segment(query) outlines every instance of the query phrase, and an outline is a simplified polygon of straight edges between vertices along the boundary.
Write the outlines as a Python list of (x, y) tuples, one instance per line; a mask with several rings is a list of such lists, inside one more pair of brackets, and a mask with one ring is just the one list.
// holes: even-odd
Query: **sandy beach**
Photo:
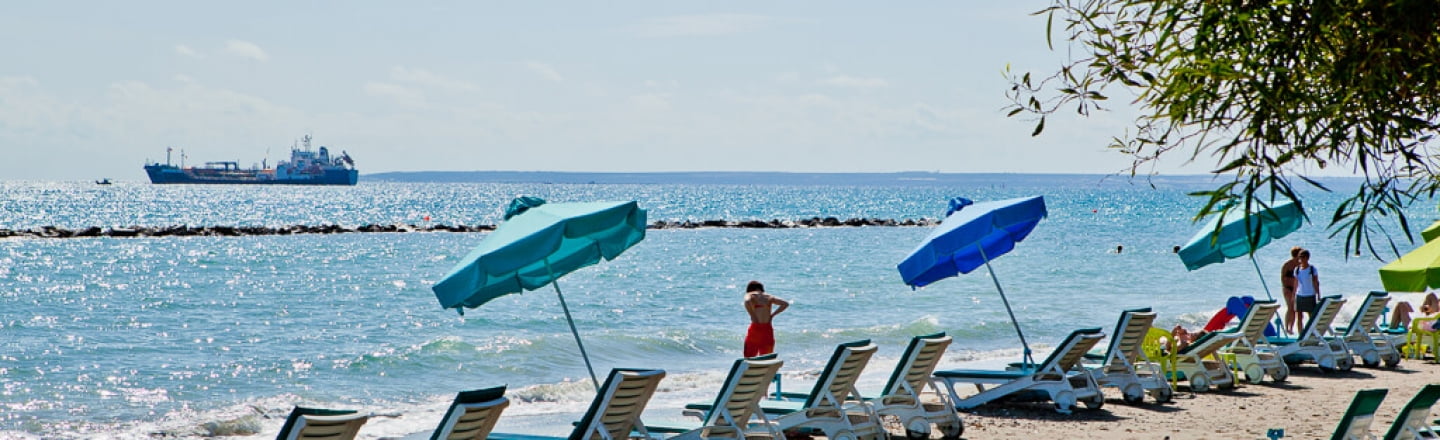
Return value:
[(1286, 439), (1314, 439), (1329, 438), (1357, 390), (1383, 387), (1389, 391), (1371, 426), (1371, 433), (1381, 437), (1395, 419), (1397, 413), (1424, 384), (1440, 382), (1440, 365), (1428, 361), (1406, 360), (1395, 369), (1357, 367), (1348, 373), (1323, 374), (1312, 365), (1293, 366), (1291, 378), (1283, 383), (1245, 384), (1233, 390), (1191, 394), (1182, 381), (1173, 403), (1157, 404), (1147, 396), (1145, 404), (1134, 406), (1124, 404), (1117, 390), (1106, 388), (1107, 402), (1100, 410), (1077, 409), (1072, 415), (1057, 414), (1046, 404), (991, 404), (962, 414), (966, 427), (964, 439), (1079, 438), (1106, 439), (1264, 439), (1269, 428), (1282, 428)]

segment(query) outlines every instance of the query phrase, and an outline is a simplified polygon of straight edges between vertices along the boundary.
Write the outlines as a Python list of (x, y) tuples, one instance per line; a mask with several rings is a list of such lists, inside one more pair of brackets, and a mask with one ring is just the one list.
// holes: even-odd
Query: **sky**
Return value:
[[(1044, 16), (1031, 16), (1047, 1), (861, 1), (391, 2), (359, 1), (241, 2), (150, 1), (4, 2), (0, 12), (0, 180), (144, 180), (143, 164), (166, 159), (166, 147), (176, 148), (172, 161), (236, 161), (244, 166), (283, 159), (301, 136), (352, 156), (362, 174), (398, 171), (684, 171), (1113, 173), (1128, 168), (1130, 158), (1105, 146), (1129, 127), (1134, 111), (1124, 108), (1083, 118), (1067, 113), (1048, 119), (1045, 134), (1030, 137), (1033, 122), (1005, 116), (1006, 69), (1050, 73), (1064, 61), (1064, 53), (1046, 47)], [(1164, 173), (1203, 174), (1213, 163), (1186, 164), (1177, 157), (1154, 170)]]

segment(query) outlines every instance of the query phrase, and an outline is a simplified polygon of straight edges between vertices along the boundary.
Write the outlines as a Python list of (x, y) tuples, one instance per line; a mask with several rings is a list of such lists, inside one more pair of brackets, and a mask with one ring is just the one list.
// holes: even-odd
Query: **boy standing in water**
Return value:
[(744, 357), (753, 357), (773, 353), (775, 344), (774, 333), (771, 323), (773, 317), (784, 311), (789, 307), (789, 303), (783, 299), (767, 294), (759, 281), (751, 281), (747, 286), (743, 303), (751, 321), (744, 342)]

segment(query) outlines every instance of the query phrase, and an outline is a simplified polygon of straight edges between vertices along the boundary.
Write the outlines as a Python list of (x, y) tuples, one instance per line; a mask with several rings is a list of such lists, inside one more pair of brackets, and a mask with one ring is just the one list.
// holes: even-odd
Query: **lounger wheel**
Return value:
[(909, 440), (923, 440), (930, 438), (930, 425), (928, 420), (922, 417), (916, 417), (906, 422), (905, 427), (906, 438)]
[(1290, 371), (1288, 365), (1281, 363), (1279, 367), (1273, 369), (1270, 373), (1272, 378), (1277, 382), (1285, 382), (1288, 378)]
[(1191, 390), (1196, 393), (1201, 393), (1206, 392), (1210, 389), (1211, 382), (1210, 378), (1204, 372), (1198, 372), (1194, 374), (1188, 374), (1190, 386)]
[(1264, 370), (1259, 364), (1252, 364), (1244, 367), (1244, 373), (1248, 382), (1251, 384), (1259, 384), (1263, 382), (1264, 376)]
[(1143, 403), (1145, 392), (1144, 387), (1137, 383), (1132, 383), (1125, 385), (1122, 389), (1122, 396), (1124, 401), (1128, 404), (1138, 404)]
[(1346, 372), (1351, 371), (1355, 364), (1352, 357), (1347, 355), (1336, 360), (1336, 367), (1339, 371)]
[(1152, 391), (1153, 397), (1157, 403), (1167, 403), (1173, 400), (1174, 391), (1170, 387), (1166, 386), (1165, 387)]
[(1397, 353), (1387, 353), (1383, 358), (1384, 363), (1386, 368), (1394, 368), (1398, 366), (1401, 361), (1402, 357)]
[(1053, 398), (1056, 411), (1062, 414), (1070, 414), (1077, 405), (1077, 398), (1072, 391), (1065, 390), (1057, 393)]
[(1092, 410), (1098, 410), (1104, 407), (1105, 399), (1103, 393), (1097, 393), (1083, 402), (1087, 409)]
[(959, 421), (952, 423), (947, 423), (936, 425), (946, 440), (952, 440), (959, 439), (961, 435), (963, 435), (964, 430), (963, 423)]
[(1366, 350), (1360, 354), (1363, 365), (1368, 368), (1372, 368), (1376, 367), (1382, 362), (1378, 351), (1374, 350)]

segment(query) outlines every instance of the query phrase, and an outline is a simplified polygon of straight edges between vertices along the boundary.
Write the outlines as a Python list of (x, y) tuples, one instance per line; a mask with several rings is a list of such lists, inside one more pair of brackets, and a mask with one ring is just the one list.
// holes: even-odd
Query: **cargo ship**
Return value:
[(281, 161), (272, 168), (265, 165), (246, 169), (231, 161), (209, 162), (197, 167), (186, 167), (183, 163), (178, 166), (171, 164), (170, 157), (173, 148), (167, 148), (167, 159), (164, 164), (158, 163), (145, 164), (144, 168), (152, 184), (278, 184), (301, 185), (355, 185), (358, 181), (358, 171), (354, 167), (354, 162), (347, 153), (332, 157), (327, 147), (321, 145), (317, 151), (311, 151), (311, 137), (307, 135), (302, 138), (302, 146), (292, 146), (290, 160)]

